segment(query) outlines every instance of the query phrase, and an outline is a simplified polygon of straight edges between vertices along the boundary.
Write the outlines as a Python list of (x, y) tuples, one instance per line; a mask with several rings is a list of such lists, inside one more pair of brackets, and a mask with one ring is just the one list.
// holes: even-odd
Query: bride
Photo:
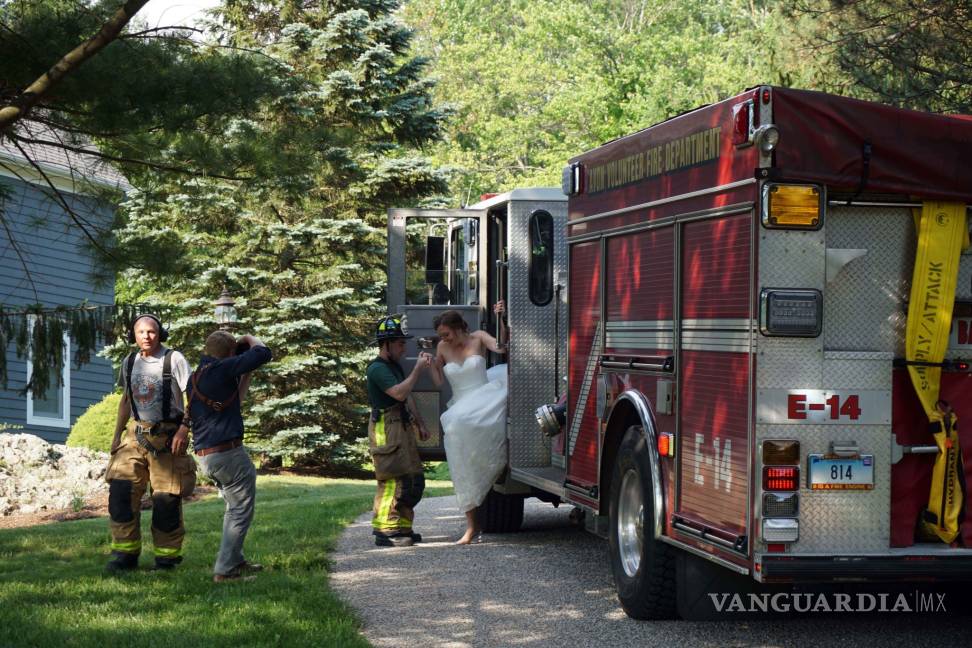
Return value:
[[(454, 394), (441, 418), (445, 450), (459, 507), (466, 515), (467, 529), (457, 544), (467, 544), (479, 541), (481, 537), (476, 512), (506, 464), (506, 408), (507, 394), (506, 365), (498, 365), (487, 372), (485, 350), (506, 353), (494, 338), (484, 331), (469, 332), (467, 324), (459, 312), (449, 309), (434, 319), (433, 325), (440, 340), (432, 367), (432, 378), (439, 387), (445, 376)], [(501, 314), (503, 306), (501, 301), (494, 309)]]

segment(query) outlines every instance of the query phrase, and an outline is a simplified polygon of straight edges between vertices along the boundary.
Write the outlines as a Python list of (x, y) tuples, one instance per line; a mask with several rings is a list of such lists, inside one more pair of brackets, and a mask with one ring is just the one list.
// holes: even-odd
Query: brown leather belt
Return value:
[(243, 444), (241, 439), (234, 439), (234, 440), (220, 444), (207, 448), (199, 449), (194, 451), (197, 456), (204, 456), (215, 453), (223, 452), (242, 446)]

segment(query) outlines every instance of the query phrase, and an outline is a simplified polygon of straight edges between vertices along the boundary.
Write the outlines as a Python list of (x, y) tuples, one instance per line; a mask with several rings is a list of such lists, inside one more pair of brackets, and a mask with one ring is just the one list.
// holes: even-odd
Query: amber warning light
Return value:
[(674, 456), (674, 441), (672, 433), (664, 432), (658, 435), (658, 447), (659, 455), (665, 457), (670, 456)]
[(820, 187), (813, 185), (788, 185), (768, 183), (763, 186), (762, 197), (762, 221), (764, 226), (768, 228), (793, 229), (818, 229), (822, 226), (823, 201), (823, 192)]
[(796, 465), (800, 463), (800, 445), (798, 440), (766, 440), (762, 442), (763, 465)]

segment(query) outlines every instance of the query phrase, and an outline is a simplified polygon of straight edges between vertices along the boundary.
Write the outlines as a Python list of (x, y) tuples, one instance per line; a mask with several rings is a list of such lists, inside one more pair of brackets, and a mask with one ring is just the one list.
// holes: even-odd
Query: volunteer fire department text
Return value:
[(593, 193), (617, 187), (626, 184), (713, 160), (718, 157), (721, 128), (715, 127), (664, 143), (633, 155), (592, 167), (588, 170), (587, 181), (588, 192)]

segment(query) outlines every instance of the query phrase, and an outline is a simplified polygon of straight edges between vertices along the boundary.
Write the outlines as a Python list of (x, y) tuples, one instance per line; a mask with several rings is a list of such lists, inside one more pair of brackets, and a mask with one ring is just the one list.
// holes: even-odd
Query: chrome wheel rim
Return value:
[(642, 554), (644, 509), (641, 482), (636, 470), (627, 470), (624, 475), (620, 489), (618, 504), (617, 527), (616, 531), (617, 535), (619, 555), (622, 566), (627, 576), (633, 577), (637, 574), (640, 564)]

